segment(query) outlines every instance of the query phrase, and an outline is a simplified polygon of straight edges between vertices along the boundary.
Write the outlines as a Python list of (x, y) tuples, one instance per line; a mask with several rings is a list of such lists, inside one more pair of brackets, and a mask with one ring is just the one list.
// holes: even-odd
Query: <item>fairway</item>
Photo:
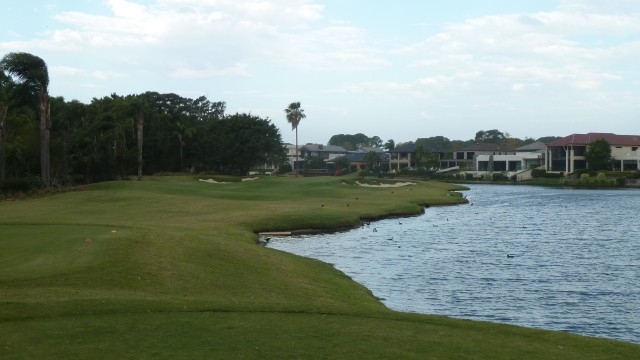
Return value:
[(421, 213), (423, 205), (444, 205), (465, 202), (461, 195), (449, 192), (458, 186), (437, 182), (421, 182), (398, 188), (357, 186), (355, 176), (306, 178), (264, 177), (251, 181), (220, 184), (199, 181), (193, 177), (168, 176), (90, 185), (74, 191), (38, 198), (0, 202), (0, 359), (49, 358), (161, 359), (228, 358), (319, 358), (593, 359), (640, 358), (640, 345), (495, 324), (393, 312), (385, 307), (368, 290), (328, 264), (256, 245), (257, 231), (330, 230), (357, 226), (361, 220)]

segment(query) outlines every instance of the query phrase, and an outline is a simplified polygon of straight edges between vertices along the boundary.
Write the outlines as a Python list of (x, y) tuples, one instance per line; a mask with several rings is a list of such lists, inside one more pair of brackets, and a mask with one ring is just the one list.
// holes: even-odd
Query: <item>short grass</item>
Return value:
[(369, 291), (329, 265), (256, 245), (258, 230), (327, 229), (354, 226), (362, 219), (418, 213), (424, 204), (451, 204), (464, 200), (448, 192), (454, 185), (435, 182), (422, 182), (403, 188), (366, 188), (353, 185), (354, 178), (287, 178), (265, 177), (255, 181), (209, 184), (190, 177), (150, 177), (141, 182), (129, 181), (94, 184), (82, 190), (41, 198), (0, 202), (0, 359), (89, 358), (129, 359), (262, 358), (376, 358), (565, 359), (640, 358), (640, 345), (510, 326), (394, 312), (384, 307)]

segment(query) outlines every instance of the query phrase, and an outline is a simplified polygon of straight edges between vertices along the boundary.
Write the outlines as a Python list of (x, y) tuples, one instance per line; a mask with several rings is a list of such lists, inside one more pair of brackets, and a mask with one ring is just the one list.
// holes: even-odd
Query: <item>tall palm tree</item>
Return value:
[(301, 119), (305, 118), (304, 110), (301, 107), (301, 102), (293, 102), (284, 110), (286, 114), (287, 120), (292, 126), (292, 130), (296, 130), (296, 149), (295, 147), (296, 155), (296, 161), (293, 168), (297, 172), (296, 165), (298, 162), (298, 133), (297, 129)]
[(51, 121), (48, 88), (49, 82), (49, 78), (47, 66), (44, 60), (37, 56), (27, 53), (22, 52), (18, 53), (10, 53), (4, 56), (0, 64), (0, 68), (4, 69), (9, 75), (12, 75), (25, 84), (37, 91), (39, 100), (40, 128), (41, 176), (43, 184), (47, 187), (51, 185), (50, 172), (50, 137)]
[(5, 179), (5, 149), (6, 137), (5, 124), (9, 107), (10, 97), (10, 92), (12, 88), (12, 83), (10, 78), (5, 75), (4, 71), (0, 68), (0, 185)]

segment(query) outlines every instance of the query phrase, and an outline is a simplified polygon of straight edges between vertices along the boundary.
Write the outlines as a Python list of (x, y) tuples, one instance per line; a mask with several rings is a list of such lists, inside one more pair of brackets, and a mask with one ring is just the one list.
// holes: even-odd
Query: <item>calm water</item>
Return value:
[(381, 220), (351, 231), (332, 234), (295, 236), (272, 239), (268, 246), (330, 263), (367, 287), (389, 307), (401, 311), (434, 314), (557, 330), (640, 343), (640, 190), (580, 190), (517, 186), (472, 185), (471, 190), (463, 192), (473, 205), (428, 208), (423, 215), (409, 218)]

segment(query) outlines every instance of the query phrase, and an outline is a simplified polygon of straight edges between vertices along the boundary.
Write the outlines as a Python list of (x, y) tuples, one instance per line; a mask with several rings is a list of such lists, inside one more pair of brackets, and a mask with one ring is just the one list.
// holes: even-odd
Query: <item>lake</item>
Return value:
[(441, 315), (555, 330), (640, 343), (640, 191), (631, 189), (617, 190), (588, 190), (509, 185), (470, 185), (470, 190), (463, 192), (471, 203), (466, 205), (427, 208), (422, 216), (380, 220), (347, 232), (272, 238), (269, 247), (324, 261), (331, 264), (368, 288), (390, 308), (399, 311)]

